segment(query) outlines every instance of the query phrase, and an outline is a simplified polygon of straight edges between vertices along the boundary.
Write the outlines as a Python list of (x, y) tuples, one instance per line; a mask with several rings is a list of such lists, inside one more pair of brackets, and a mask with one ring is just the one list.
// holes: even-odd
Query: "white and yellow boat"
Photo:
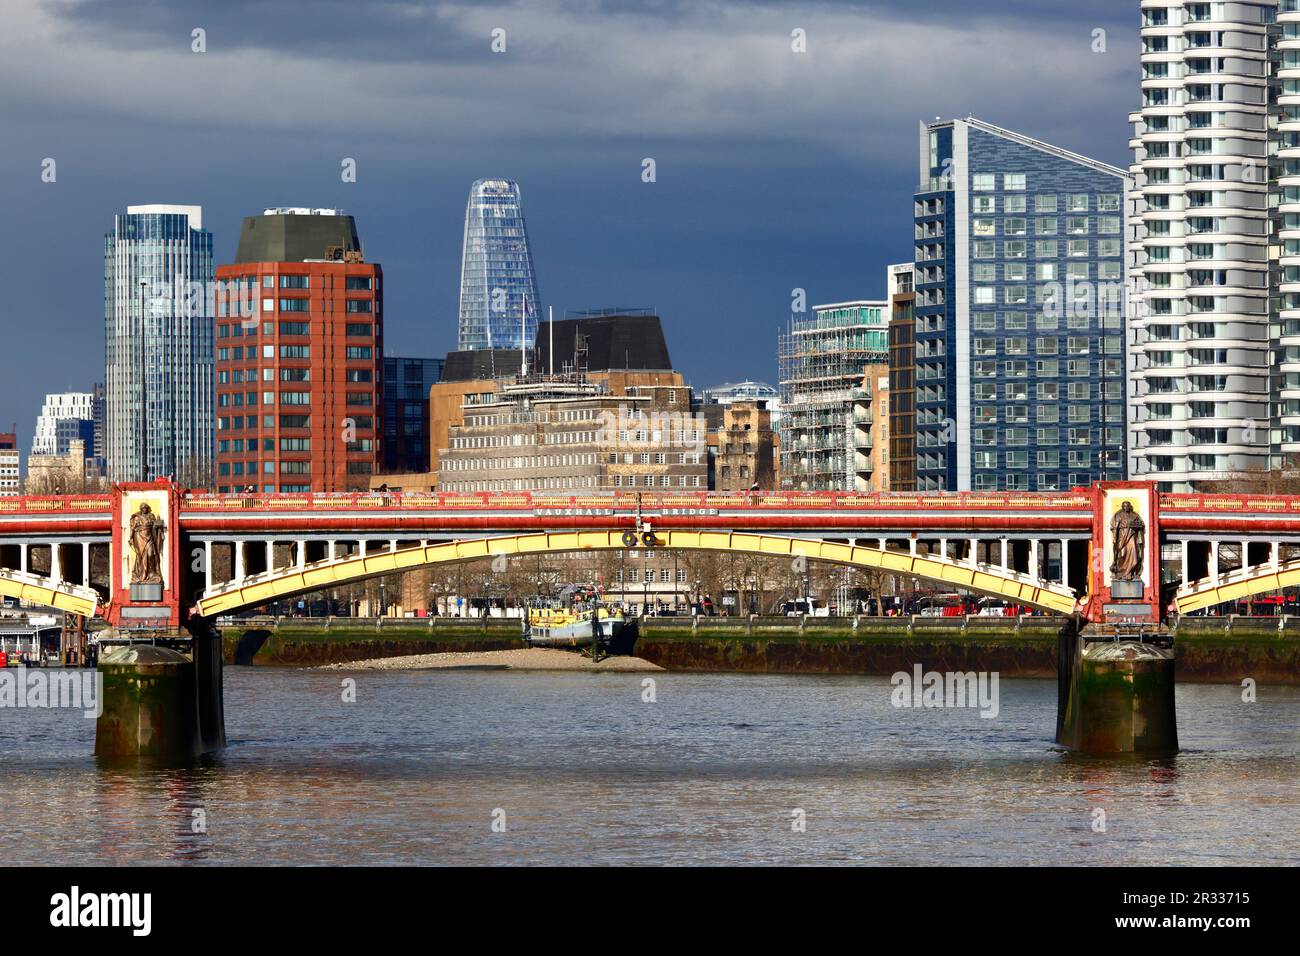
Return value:
[(620, 636), (625, 626), (625, 618), (621, 609), (605, 607), (596, 601), (567, 607), (535, 607), (529, 609), (524, 639), (529, 646), (594, 648), (594, 656), (604, 656), (613, 640)]

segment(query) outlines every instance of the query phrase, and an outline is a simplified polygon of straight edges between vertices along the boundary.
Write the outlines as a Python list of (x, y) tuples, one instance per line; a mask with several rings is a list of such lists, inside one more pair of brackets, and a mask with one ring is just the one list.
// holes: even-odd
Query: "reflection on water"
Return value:
[[(0, 859), (7, 863), (836, 863), (1295, 864), (1300, 854), (1300, 688), (1262, 687), (1256, 704), (1243, 704), (1231, 685), (1179, 685), (1180, 756), (1158, 760), (1080, 757), (1054, 747), (1055, 680), (1002, 680), (999, 717), (981, 720), (978, 710), (893, 709), (886, 678), (657, 674), (656, 703), (642, 703), (642, 675), (484, 672), (360, 672), (357, 704), (342, 703), (339, 673), (233, 667), (225, 672), (229, 748), (184, 770), (93, 759), (94, 724), (74, 711), (0, 710), (0, 769), (6, 825), (0, 829)], [(791, 829), (794, 809), (806, 812), (806, 832)], [(493, 811), (504, 812), (505, 832), (493, 832)]]

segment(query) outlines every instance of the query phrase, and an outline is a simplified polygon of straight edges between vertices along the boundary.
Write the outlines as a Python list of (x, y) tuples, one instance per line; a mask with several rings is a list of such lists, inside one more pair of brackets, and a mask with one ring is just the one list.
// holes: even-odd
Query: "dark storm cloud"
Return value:
[[(885, 265), (909, 256), (917, 120), (971, 114), (1112, 163), (1126, 164), (1127, 112), (1137, 101), (1137, 5), (1133, 0), (843, 3), (533, 2), (510, 4), (240, 0), (186, 4), (153, 0), (83, 0), (8, 8), (0, 44), (0, 198), (8, 218), (0, 242), (7, 352), (0, 390), (0, 425), (15, 419), (27, 439), (43, 392), (86, 387), (102, 373), (102, 234), (129, 202), (201, 202), (221, 262), (230, 260), (241, 218), (269, 205), (342, 206), (356, 215), (368, 253), (385, 265), (389, 349), (398, 354), (435, 354), (453, 345), (463, 205), (471, 180), (506, 175), (522, 185), (544, 301), (561, 309), (617, 303), (655, 306), (663, 313), (675, 361), (697, 385), (744, 377), (775, 378), (775, 336), (796, 285), (820, 302), (882, 295)], [(358, 159), (359, 181), (344, 186), (337, 171), (344, 156)], [(642, 184), (639, 163), (648, 155), (658, 162), (659, 182)], [(39, 182), (45, 156), (59, 162), (58, 184)], [(807, 30), (808, 53), (791, 52), (790, 30)], [(190, 53), (191, 30), (207, 31), (207, 54)], [(495, 27), (507, 29), (508, 53), (489, 51)], [(1107, 54), (1091, 51), (1095, 29), (1107, 30)], [(60, 329), (60, 353), (49, 355), (51, 328)]]

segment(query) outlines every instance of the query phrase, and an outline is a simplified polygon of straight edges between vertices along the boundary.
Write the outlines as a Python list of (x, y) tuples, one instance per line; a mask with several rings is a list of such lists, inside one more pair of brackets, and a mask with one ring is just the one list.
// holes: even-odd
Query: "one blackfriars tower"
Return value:
[(458, 332), (458, 350), (501, 349), (518, 349), (521, 342), (530, 343), (534, 340), (539, 312), (538, 289), (521, 202), (520, 189), (514, 181), (499, 179), (481, 179), (472, 184), (465, 219)]

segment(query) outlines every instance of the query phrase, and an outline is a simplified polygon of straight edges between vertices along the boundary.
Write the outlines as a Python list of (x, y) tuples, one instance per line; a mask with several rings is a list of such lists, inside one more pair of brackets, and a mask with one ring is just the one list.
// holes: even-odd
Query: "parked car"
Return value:
[(781, 606), (781, 613), (789, 617), (798, 617), (806, 615), (816, 617), (830, 617), (830, 607), (819, 606), (816, 597), (807, 599), (796, 599), (783, 602)]

